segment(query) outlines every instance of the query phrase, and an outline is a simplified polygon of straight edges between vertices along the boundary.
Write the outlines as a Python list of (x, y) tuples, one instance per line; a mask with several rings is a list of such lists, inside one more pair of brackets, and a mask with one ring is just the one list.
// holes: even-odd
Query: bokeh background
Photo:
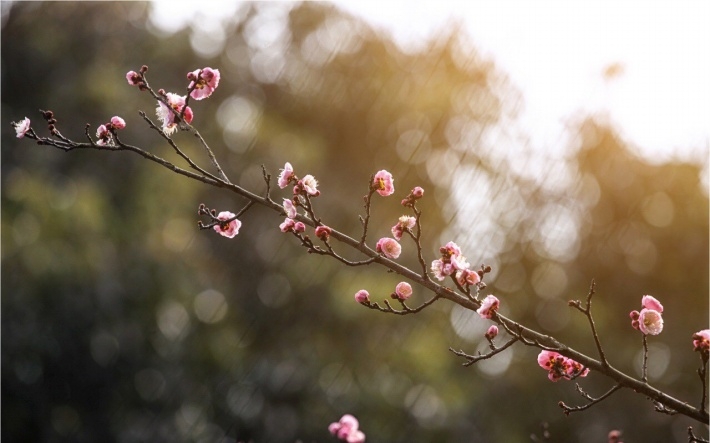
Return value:
[[(585, 319), (565, 306), (568, 299), (583, 299), (593, 277), (598, 285), (593, 311), (611, 364), (632, 374), (640, 374), (641, 336), (629, 326), (628, 311), (639, 308), (642, 294), (653, 294), (665, 304), (665, 331), (650, 340), (650, 379), (654, 385), (690, 403), (699, 403), (698, 356), (692, 352), (691, 334), (708, 326), (708, 208), (707, 163), (672, 158), (658, 164), (640, 156), (606, 112), (581, 112), (569, 115), (557, 158), (544, 157), (517, 123), (525, 98), (503, 69), (456, 23), (443, 27), (416, 49), (405, 50), (365, 21), (326, 3), (243, 3), (226, 6), (218, 21), (199, 20), (170, 32), (156, 24), (152, 4), (137, 2), (75, 3), (2, 3), (2, 439), (9, 442), (253, 441), (257, 442), (332, 441), (326, 426), (346, 412), (357, 415), (370, 442), (527, 442), (547, 422), (552, 441), (603, 442), (609, 429), (623, 429), (626, 442), (684, 441), (688, 424), (706, 436), (706, 430), (686, 418), (657, 414), (648, 400), (625, 390), (586, 412), (564, 417), (556, 402), (580, 403), (572, 382), (551, 383), (536, 363), (537, 350), (517, 346), (492, 360), (466, 369), (447, 347), (473, 352), (480, 348), (487, 322), (444, 301), (415, 316), (397, 317), (362, 309), (351, 299), (356, 289), (367, 288), (375, 300), (387, 297), (399, 279), (375, 267), (352, 269), (302, 251), (292, 237), (278, 233), (279, 216), (255, 207), (242, 217), (242, 231), (233, 241), (196, 229), (198, 203), (233, 212), (245, 203), (236, 196), (178, 176), (129, 153), (61, 152), (15, 138), (10, 122), (29, 116), (36, 131), (44, 131), (38, 109), (53, 109), (63, 134), (81, 141), (85, 124), (96, 126), (119, 114), (129, 123), (121, 139), (178, 162), (167, 145), (144, 125), (137, 110), (153, 113), (155, 102), (125, 82), (125, 73), (147, 63), (151, 85), (179, 93), (186, 85), (185, 73), (204, 65), (220, 69), (223, 78), (213, 98), (194, 104), (195, 121), (234, 183), (262, 192), (261, 164), (274, 174), (289, 160), (300, 175), (315, 174), (322, 186), (317, 208), (328, 225), (356, 236), (369, 174), (385, 167), (395, 175), (396, 196), (375, 201), (371, 242), (387, 234), (402, 210), (398, 202), (413, 186), (424, 186), (424, 250), (428, 262), (448, 239), (461, 244), (471, 263), (492, 265), (488, 291), (502, 299), (502, 312), (585, 352), (595, 353)], [(207, 165), (203, 151), (188, 134), (173, 137), (195, 159)], [(593, 396), (608, 390), (611, 382), (593, 373), (581, 383)], [(405, 241), (402, 262), (414, 266), (413, 246)], [(427, 293), (415, 288), (415, 301), (426, 301)], [(707, 154), (708, 140), (697, 149)]]

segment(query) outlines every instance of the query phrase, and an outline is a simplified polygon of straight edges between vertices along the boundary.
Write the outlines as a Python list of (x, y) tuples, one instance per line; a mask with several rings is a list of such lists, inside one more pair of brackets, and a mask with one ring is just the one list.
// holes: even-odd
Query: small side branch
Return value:
[(417, 258), (420, 265), (422, 269), (422, 278), (429, 280), (430, 278), (427, 271), (427, 265), (423, 257), (421, 242), (422, 229), (421, 222), (421, 211), (417, 209), (415, 204), (413, 204), (412, 208), (415, 214), (416, 224), (416, 234), (410, 233), (416, 244), (417, 248)]
[(581, 396), (590, 402), (580, 406), (569, 406), (561, 401), (557, 404), (562, 408), (565, 415), (569, 415), (570, 413), (582, 411), (587, 409), (611, 396), (613, 393), (622, 388), (622, 384), (617, 384), (604, 394), (596, 399), (587, 393), (577, 384), (576, 387)]
[(468, 361), (462, 364), (462, 365), (466, 367), (470, 366), (482, 360), (488, 359), (507, 349), (520, 339), (513, 337), (502, 346), (500, 347), (496, 347), (491, 344), (492, 350), (484, 354), (481, 354), (480, 351), (475, 355), (470, 355), (466, 353), (461, 350), (455, 350), (452, 348), (448, 349), (457, 356), (465, 358)]
[(605, 356), (604, 350), (603, 350), (591, 311), (591, 307), (592, 297), (595, 292), (595, 281), (592, 279), (590, 286), (585, 305), (584, 307), (581, 306), (581, 302), (577, 300), (569, 301), (569, 306), (573, 307), (583, 313), (587, 317), (592, 333), (600, 359), (601, 364), (604, 366), (609, 366), (608, 362)]
[[(371, 198), (375, 191), (375, 190), (371, 188), (366, 196), (363, 197), (365, 202), (364, 207), (365, 207), (366, 215), (364, 219), (360, 216), (360, 220), (363, 227), (363, 232), (360, 240), (360, 244), (364, 245), (366, 240), (369, 222), (371, 214)], [(370, 184), (374, 179), (374, 174), (370, 179)]]
[(399, 301), (403, 309), (400, 310), (393, 308), (388, 300), (384, 300), (383, 303), (385, 307), (380, 306), (377, 302), (366, 302), (360, 303), (364, 306), (374, 310), (380, 310), (378, 311), (399, 315), (404, 315), (413, 314), (421, 311), (432, 304), (440, 298), (439, 294), (435, 296), (418, 307), (416, 308), (410, 308), (404, 301), (400, 300)]
[(709, 441), (700, 437), (695, 436), (693, 432), (693, 428), (692, 427), (688, 427), (688, 443), (696, 443), (694, 442), (703, 443), (710, 443)]

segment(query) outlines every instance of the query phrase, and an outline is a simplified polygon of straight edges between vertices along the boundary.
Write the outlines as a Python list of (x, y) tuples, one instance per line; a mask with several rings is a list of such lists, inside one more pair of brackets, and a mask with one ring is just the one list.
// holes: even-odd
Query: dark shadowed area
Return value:
[[(324, 3), (244, 3), (218, 21), (166, 34), (149, 21), (150, 5), (142, 2), (2, 2), (2, 437), (4, 441), (71, 442), (320, 442), (335, 441), (326, 428), (347, 412), (356, 415), (369, 442), (524, 442), (548, 423), (552, 441), (604, 442), (610, 429), (622, 429), (626, 442), (684, 442), (689, 424), (706, 437), (708, 431), (685, 417), (658, 414), (649, 400), (624, 390), (586, 412), (565, 417), (556, 403), (583, 404), (572, 381), (550, 382), (536, 361), (538, 350), (518, 345), (493, 359), (465, 369), (448, 348), (486, 351), (483, 334), (491, 323), (443, 300), (416, 315), (393, 317), (355, 304), (352, 294), (364, 287), (375, 301), (387, 298), (400, 278), (375, 266), (348, 268), (332, 259), (307, 254), (294, 237), (278, 231), (283, 218), (256, 206), (243, 215), (241, 233), (231, 240), (197, 228), (197, 205), (235, 212), (247, 203), (234, 194), (182, 177), (128, 152), (61, 151), (16, 138), (11, 123), (29, 117), (36, 132), (47, 134), (38, 109), (52, 109), (62, 134), (77, 141), (116, 114), (127, 121), (122, 140), (180, 164), (173, 150), (137, 114), (142, 109), (154, 120), (155, 100), (126, 83), (125, 73), (146, 63), (151, 86), (183, 94), (187, 72), (207, 66), (221, 70), (220, 86), (209, 99), (191, 103), (195, 125), (210, 144), (232, 182), (263, 195), (262, 165), (274, 176), (290, 161), (299, 175), (313, 174), (320, 182), (319, 214), (329, 226), (358, 238), (369, 176), (383, 168), (395, 175), (395, 196), (374, 200), (370, 245), (386, 235), (406, 209), (398, 204), (414, 186), (424, 187), (422, 248), (429, 263), (448, 240), (459, 243), (473, 266), (492, 265), (485, 292), (499, 296), (502, 313), (593, 356), (596, 350), (585, 317), (566, 306), (569, 299), (584, 299), (593, 278), (598, 285), (593, 307), (601, 341), (613, 366), (639, 377), (642, 355), (641, 334), (630, 327), (629, 310), (640, 309), (641, 295), (652, 294), (664, 304), (665, 330), (650, 339), (649, 382), (671, 395), (695, 405), (700, 401), (699, 358), (692, 350), (692, 333), (708, 327), (708, 193), (701, 181), (702, 164), (675, 162), (654, 165), (634, 155), (611, 121), (600, 115), (570, 115), (564, 158), (544, 163), (516, 127), (516, 114), (524, 104), (520, 92), (459, 26), (444, 28), (419, 52), (405, 52), (366, 23)], [(209, 160), (193, 136), (181, 131), (172, 137), (190, 156), (208, 168)], [(600, 395), (613, 384), (594, 372), (578, 382), (592, 395)], [(405, 238), (400, 262), (417, 270), (414, 244)], [(431, 297), (421, 288), (415, 287), (412, 306)], [(272, 186), (275, 201), (291, 195)]]

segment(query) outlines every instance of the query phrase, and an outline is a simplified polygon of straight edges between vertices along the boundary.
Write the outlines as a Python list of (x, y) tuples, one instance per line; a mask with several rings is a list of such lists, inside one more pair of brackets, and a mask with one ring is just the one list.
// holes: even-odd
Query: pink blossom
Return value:
[(315, 235), (323, 241), (327, 241), (332, 231), (333, 230), (329, 227), (324, 225), (321, 225), (315, 228)]
[[(441, 281), (445, 279), (445, 277), (453, 274), (457, 271), (467, 270), (470, 266), (465, 257), (461, 254), (461, 250), (457, 244), (451, 241), (444, 245), (439, 250), (442, 255), (441, 259), (435, 260), (432, 263), (431, 269), (437, 279)], [(475, 276), (470, 276), (471, 279), (475, 279)]]
[(370, 301), (369, 298), (369, 292), (363, 289), (360, 290), (356, 292), (354, 297), (356, 302), (361, 303), (366, 303)]
[(635, 310), (631, 311), (629, 315), (632, 321), (631, 323), (634, 328), (639, 330), (645, 335), (657, 335), (661, 333), (663, 328), (663, 320), (662, 315), (663, 307), (659, 301), (650, 295), (644, 295), (642, 298), (642, 304), (643, 308), (640, 312)]
[(292, 200), (288, 199), (283, 199), (283, 206), (285, 211), (288, 218), (295, 218), (297, 214), (297, 209)]
[(340, 420), (339, 422), (331, 423), (328, 428), (330, 433), (335, 436), (340, 440), (349, 443), (365, 443), (365, 435), (359, 429), (359, 422), (355, 417), (349, 414), (345, 414)]
[(440, 252), (441, 252), (443, 256), (448, 257), (461, 255), (462, 253), (461, 249), (460, 248), (455, 242), (451, 241), (450, 240), (447, 244), (440, 248)]
[(418, 186), (414, 188), (413, 189), (411, 192), (412, 197), (416, 199), (422, 198), (424, 194), (424, 189)]
[(295, 221), (292, 219), (287, 217), (279, 226), (280, 230), (285, 233), (288, 232), (293, 231), (295, 226)]
[(299, 233), (300, 233), (304, 232), (306, 228), (304, 223), (299, 221), (296, 221), (293, 228), (294, 232)]
[(495, 325), (491, 325), (488, 329), (485, 335), (485, 336), (488, 340), (492, 340), (498, 335), (499, 331), (498, 327)]
[(581, 364), (554, 351), (542, 350), (538, 356), (538, 364), (544, 369), (548, 371), (548, 377), (551, 381), (555, 382), (562, 378), (569, 379), (580, 376), (585, 378), (588, 374), (590, 369), (584, 368)]
[(129, 85), (136, 86), (142, 83), (142, 79), (140, 75), (134, 71), (130, 71), (126, 74), (126, 78), (127, 80)]
[(412, 294), (413, 290), (411, 285), (406, 282), (401, 282), (396, 285), (394, 293), (392, 297), (403, 301), (409, 299)]
[(124, 129), (126, 126), (125, 120), (118, 116), (115, 116), (111, 118), (111, 124), (114, 129)]
[(658, 311), (656, 312), (662, 313), (663, 311), (663, 307), (661, 303), (656, 299), (652, 296), (648, 295), (644, 295), (642, 298), (642, 305), (643, 307), (648, 309)]
[(462, 286), (469, 286), (477, 284), (481, 281), (480, 276), (477, 272), (467, 269), (463, 269), (465, 270), (458, 271), (456, 275), (456, 279), (458, 283)]
[(293, 176), (294, 172), (292, 166), (289, 162), (286, 162), (284, 167), (279, 175), (278, 180), (278, 185), (282, 190), (286, 187)]
[(186, 123), (190, 124), (193, 119), (193, 113), (190, 107), (185, 105), (185, 96), (181, 96), (173, 93), (167, 93), (166, 97), (169, 107), (165, 105), (162, 101), (159, 101), (156, 113), (159, 119), (162, 123), (163, 131), (166, 135), (172, 134), (177, 128), (176, 116), (172, 110), (176, 111), (178, 114), (181, 113), (183, 108), (185, 108), (184, 119)]
[(312, 175), (308, 174), (299, 182), (303, 188), (309, 195), (316, 196), (320, 195), (320, 191), (317, 190), (318, 183), (316, 179)]
[(500, 302), (496, 297), (492, 295), (487, 295), (481, 303), (480, 308), (476, 311), (482, 318), (491, 319), (495, 313), (499, 307)]
[(228, 222), (226, 221), (235, 217), (235, 214), (228, 211), (223, 211), (218, 214), (217, 219), (225, 222), (217, 224), (212, 228), (221, 235), (226, 237), (231, 238), (235, 237), (238, 233), (241, 226), (241, 221), (234, 219)]
[(702, 353), (707, 355), (710, 351), (710, 329), (706, 329), (696, 332), (693, 336), (693, 341), (694, 351), (698, 351)]
[(640, 311), (639, 316), (639, 329), (643, 334), (648, 335), (657, 335), (661, 333), (663, 328), (663, 319), (661, 313), (655, 310), (645, 308)]
[(438, 260), (433, 260), (431, 266), (431, 270), (433, 274), (439, 281), (443, 281), (446, 277), (448, 275), (445, 271), (445, 263), (440, 259), (436, 259)]
[(101, 125), (97, 128), (96, 137), (98, 138), (97, 145), (101, 146), (105, 146), (111, 143), (112, 138), (111, 134), (106, 125)]
[(377, 241), (376, 247), (376, 251), (382, 254), (386, 257), (392, 259), (396, 259), (400, 256), (401, 252), (401, 245), (394, 239), (385, 237)]
[(191, 82), (188, 87), (190, 89), (194, 88), (190, 94), (191, 97), (197, 100), (201, 100), (210, 96), (217, 87), (220, 79), (220, 73), (218, 69), (214, 69), (207, 67), (195, 70), (187, 75)]
[(393, 194), (394, 190), (393, 179), (392, 174), (385, 170), (380, 170), (375, 174), (372, 185), (372, 189), (379, 193), (382, 196), (388, 196)]
[(400, 241), (404, 232), (409, 231), (416, 225), (416, 219), (415, 217), (403, 215), (399, 219), (397, 224), (392, 227), (391, 231), (396, 240)]
[(470, 266), (471, 265), (467, 262), (465, 257), (461, 255), (455, 255), (450, 257), (450, 262), (453, 268), (460, 271), (467, 270)]
[(18, 122), (14, 122), (12, 123), (16, 132), (16, 137), (19, 138), (23, 138), (25, 135), (30, 129), (30, 119), (26, 117), (24, 119)]

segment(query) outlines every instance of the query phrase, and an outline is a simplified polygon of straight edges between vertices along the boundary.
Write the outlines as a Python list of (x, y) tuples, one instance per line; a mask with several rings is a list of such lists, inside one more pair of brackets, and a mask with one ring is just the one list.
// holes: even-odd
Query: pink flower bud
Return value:
[(401, 282), (396, 285), (394, 296), (398, 299), (403, 301), (409, 299), (412, 294), (413, 290), (411, 285), (406, 282)]
[(321, 225), (315, 228), (315, 235), (323, 241), (327, 241), (332, 231), (332, 229), (327, 226), (323, 225)]
[(411, 192), (412, 197), (416, 199), (422, 198), (424, 194), (424, 189), (418, 186), (417, 185)]
[(493, 339), (498, 335), (499, 331), (498, 327), (495, 325), (491, 325), (488, 329), (485, 335), (485, 336), (488, 340), (492, 340)]
[(369, 292), (363, 289), (360, 290), (356, 292), (354, 297), (356, 302), (361, 303), (366, 303), (370, 301), (369, 298)]
[(125, 120), (118, 116), (115, 116), (111, 118), (111, 124), (114, 129), (124, 129), (126, 126)]
[(293, 227), (294, 232), (299, 233), (300, 233), (304, 232), (306, 228), (304, 223), (299, 221), (295, 223)]
[(139, 85), (142, 81), (140, 75), (134, 71), (130, 71), (126, 74), (126, 78), (129, 85), (135, 86)]

